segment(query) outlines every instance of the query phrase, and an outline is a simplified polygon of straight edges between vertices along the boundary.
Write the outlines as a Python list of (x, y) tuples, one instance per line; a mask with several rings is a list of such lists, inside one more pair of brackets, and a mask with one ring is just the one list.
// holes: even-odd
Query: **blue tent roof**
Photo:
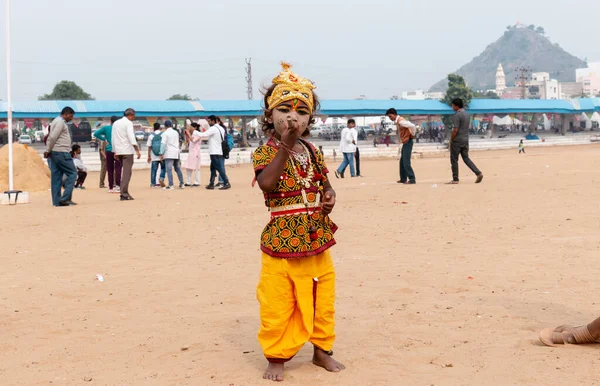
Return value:
[(586, 106), (590, 111), (594, 111), (593, 103), (588, 103), (589, 99), (573, 100), (503, 100), (473, 99), (468, 109), (471, 114), (498, 113), (548, 113), (573, 114), (587, 111), (581, 107)]
[[(258, 100), (249, 100), (211, 101), (41, 101), (19, 102), (13, 104), (13, 117), (18, 118), (54, 118), (66, 106), (72, 107), (76, 112), (76, 117), (107, 117), (113, 115), (121, 115), (128, 108), (134, 108), (140, 117), (199, 117), (212, 115), (225, 116), (239, 116), (256, 117), (262, 113), (262, 102)], [(330, 116), (384, 115), (387, 109), (393, 107), (402, 115), (445, 115), (453, 113), (452, 109), (439, 101), (431, 100), (412, 101), (408, 100), (323, 100), (319, 114)], [(471, 114), (508, 113), (544, 113), (575, 114), (586, 112), (600, 111), (600, 98), (564, 100), (497, 100), (477, 99), (472, 101), (468, 109)], [(0, 118), (7, 118), (7, 102), (0, 102)]]
[[(117, 115), (121, 116), (127, 108), (134, 108), (140, 116), (183, 116), (194, 115), (194, 113), (204, 111), (202, 104), (196, 101), (97, 101), (48, 101), (14, 102), (12, 108), (14, 118), (49, 118), (57, 116), (64, 107), (69, 106), (75, 110), (78, 117), (96, 117)], [(7, 102), (0, 102), (0, 118), (6, 118), (7, 106)]]

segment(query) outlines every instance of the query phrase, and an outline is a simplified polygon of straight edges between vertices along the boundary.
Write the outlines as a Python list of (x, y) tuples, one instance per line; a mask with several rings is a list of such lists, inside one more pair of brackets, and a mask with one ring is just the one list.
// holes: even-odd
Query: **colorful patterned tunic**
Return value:
[[(265, 203), (271, 213), (271, 220), (264, 229), (261, 236), (261, 250), (268, 255), (274, 257), (288, 259), (309, 257), (317, 255), (332, 247), (336, 243), (333, 236), (338, 227), (326, 216), (322, 216), (320, 204), (322, 200), (323, 190), (322, 183), (326, 181), (328, 171), (321, 153), (311, 144), (305, 143), (310, 150), (312, 163), (315, 168), (315, 175), (308, 188), (301, 185), (294, 178), (294, 164), (290, 156), (275, 189), (269, 193), (264, 193)], [(278, 150), (277, 146), (272, 139), (267, 144), (257, 148), (253, 154), (253, 166), (257, 176), (274, 159)], [(308, 203), (308, 210), (305, 204), (303, 189)], [(317, 230), (311, 235), (310, 230), (314, 226)]]

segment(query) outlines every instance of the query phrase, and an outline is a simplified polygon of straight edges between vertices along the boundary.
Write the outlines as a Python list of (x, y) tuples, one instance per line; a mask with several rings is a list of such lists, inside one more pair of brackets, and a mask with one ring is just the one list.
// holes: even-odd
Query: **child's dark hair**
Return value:
[(194, 122), (192, 122), (191, 125), (195, 130), (200, 131), (200, 125), (198, 123)]
[(80, 149), (81, 147), (81, 146), (77, 144), (73, 144), (75, 145), (72, 145), (71, 157), (75, 157), (75, 155), (76, 151)]
[[(275, 131), (275, 127), (273, 123), (268, 120), (272, 118), (272, 109), (267, 109), (268, 103), (268, 98), (271, 96), (277, 85), (273, 84), (268, 88), (263, 91), (264, 97), (264, 104), (263, 115), (260, 119), (261, 128), (264, 134), (268, 136), (274, 135)], [(309, 137), (311, 127), (315, 124), (316, 120), (315, 116), (315, 112), (319, 110), (320, 106), (319, 97), (315, 94), (313, 94), (314, 102), (314, 110), (311, 114), (308, 126), (302, 135), (302, 137)]]

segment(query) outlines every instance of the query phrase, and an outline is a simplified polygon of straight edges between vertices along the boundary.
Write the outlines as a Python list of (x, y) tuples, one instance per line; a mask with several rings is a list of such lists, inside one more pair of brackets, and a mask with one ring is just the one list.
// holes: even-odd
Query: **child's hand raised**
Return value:
[(325, 192), (324, 196), (324, 200), (322, 206), (322, 212), (325, 216), (329, 215), (332, 211), (336, 203), (336, 196), (334, 191), (333, 190), (329, 190)]
[(287, 127), (281, 136), (281, 139), (284, 144), (291, 148), (293, 148), (301, 134), (300, 128), (298, 120), (294, 120), (290, 117), (288, 117), (287, 122)]

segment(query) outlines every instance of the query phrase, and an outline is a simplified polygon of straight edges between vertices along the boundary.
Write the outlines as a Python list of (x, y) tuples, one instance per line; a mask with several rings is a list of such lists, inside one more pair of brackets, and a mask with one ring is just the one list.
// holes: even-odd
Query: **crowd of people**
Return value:
[[(219, 117), (211, 115), (208, 119), (210, 127), (206, 132), (202, 132), (199, 124), (189, 121), (184, 132), (185, 141), (188, 145), (189, 154), (183, 166), (186, 171), (187, 181), (183, 177), (181, 158), (181, 142), (180, 133), (174, 129), (171, 120), (154, 124), (154, 131), (148, 138), (147, 144), (148, 152), (147, 161), (150, 165), (150, 188), (175, 189), (173, 171), (177, 174), (179, 188), (192, 187), (199, 187), (201, 182), (200, 170), (201, 162), (201, 141), (207, 140), (211, 159), (211, 177), (206, 189), (229, 190), (231, 186), (225, 170), (225, 160), (228, 156), (232, 146), (232, 141)], [(101, 166), (99, 188), (106, 189), (106, 176), (108, 176), (108, 193), (118, 193), (121, 201), (135, 200), (128, 190), (133, 172), (134, 161), (141, 158), (140, 147), (135, 136), (133, 122), (136, 117), (135, 109), (129, 108), (124, 113), (123, 117), (111, 116), (110, 124), (102, 127), (94, 132), (93, 136), (100, 142), (99, 149)], [(73, 189), (85, 190), (84, 186), (87, 176), (87, 169), (81, 157), (81, 147), (77, 144), (73, 144), (68, 126), (76, 112), (70, 107), (65, 107), (59, 116), (52, 121), (48, 134), (44, 140), (46, 147), (44, 154), (51, 172), (51, 185), (52, 205), (59, 207), (78, 205), (72, 200)], [(218, 173), (219, 181), (214, 185)]]
[[(147, 139), (147, 161), (150, 165), (150, 188), (161, 188), (165, 190), (182, 189), (186, 187), (199, 187), (201, 183), (201, 151), (202, 141), (207, 141), (210, 158), (210, 175), (207, 190), (229, 190), (231, 186), (225, 168), (225, 161), (232, 147), (231, 137), (220, 118), (211, 115), (207, 118), (210, 128), (203, 132), (199, 124), (188, 120), (183, 135), (174, 128), (170, 120), (154, 124), (154, 131)], [(99, 187), (106, 188), (105, 181), (108, 175), (108, 193), (119, 193), (121, 201), (135, 200), (128, 190), (132, 175), (134, 160), (141, 158), (140, 147), (135, 137), (133, 122), (137, 116), (135, 110), (130, 108), (125, 111), (123, 117), (112, 116), (109, 123), (92, 133), (100, 143), (99, 148), (101, 167)], [(72, 201), (72, 189), (85, 189), (84, 185), (87, 175), (87, 169), (81, 158), (81, 149), (79, 145), (72, 145), (67, 124), (72, 120), (75, 113), (72, 108), (66, 107), (52, 123), (46, 141), (47, 146), (45, 154), (52, 174), (51, 190), (53, 206), (77, 205)], [(484, 176), (469, 157), (469, 130), (470, 118), (461, 99), (454, 99), (452, 106), (456, 113), (453, 120), (453, 128), (450, 140), (450, 155), (453, 179), (448, 184), (459, 184), (458, 161), (460, 157), (476, 176), (476, 183), (480, 183)], [(416, 176), (411, 162), (413, 146), (418, 136), (417, 126), (399, 115), (393, 107), (385, 113), (394, 124), (401, 144), (399, 166), (400, 184), (416, 184)], [(337, 178), (345, 178), (346, 169), (350, 168), (350, 177), (361, 177), (359, 145), (355, 119), (349, 119), (346, 126), (340, 134), (340, 151), (343, 157), (342, 162), (334, 172)], [(189, 155), (182, 166), (181, 159), (181, 143), (187, 143)], [(520, 153), (525, 151), (521, 140)], [(174, 180), (174, 172), (177, 177), (177, 186)], [(334, 162), (336, 153), (334, 149)]]

